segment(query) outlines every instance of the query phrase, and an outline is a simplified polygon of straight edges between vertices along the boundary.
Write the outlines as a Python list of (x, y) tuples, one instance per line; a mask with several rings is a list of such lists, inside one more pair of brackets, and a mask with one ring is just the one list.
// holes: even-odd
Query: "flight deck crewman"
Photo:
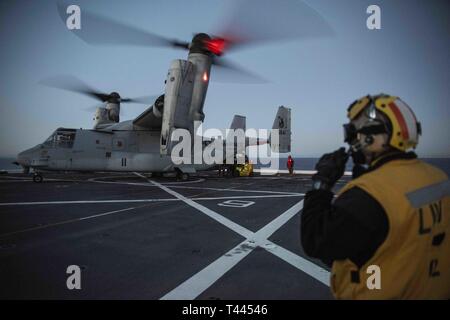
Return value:
[[(301, 221), (301, 241), (306, 253), (321, 260), (332, 267), (330, 283), (334, 296), (339, 299), (450, 299), (450, 185), (447, 175), (440, 170), (417, 159), (416, 153), (407, 150), (416, 147), (421, 128), (412, 110), (398, 97), (379, 95), (365, 97), (354, 102), (348, 109), (349, 124), (345, 125), (345, 141), (349, 144), (354, 164), (353, 179), (338, 192), (337, 198), (333, 200), (332, 186), (342, 177), (349, 154), (344, 148), (323, 156), (316, 165), (317, 172), (313, 177), (313, 189), (306, 194)], [(379, 267), (381, 284), (379, 289), (368, 286), (367, 281), (372, 274), (367, 268), (373, 265)]]
[(294, 160), (291, 156), (290, 154), (288, 157), (287, 163), (287, 167), (290, 175), (294, 174), (293, 173), (294, 165)]

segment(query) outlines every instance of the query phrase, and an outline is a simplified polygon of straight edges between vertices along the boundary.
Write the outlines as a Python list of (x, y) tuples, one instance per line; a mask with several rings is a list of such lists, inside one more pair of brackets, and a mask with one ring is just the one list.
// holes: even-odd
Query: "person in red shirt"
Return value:
[(287, 163), (287, 167), (289, 171), (290, 176), (291, 175), (293, 174), (294, 162), (294, 161), (290, 154), (288, 157)]

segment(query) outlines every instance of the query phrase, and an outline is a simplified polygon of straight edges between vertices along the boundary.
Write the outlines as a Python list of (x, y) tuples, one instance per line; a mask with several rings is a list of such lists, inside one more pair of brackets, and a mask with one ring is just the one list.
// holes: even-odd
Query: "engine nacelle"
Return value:
[(212, 60), (210, 56), (202, 53), (189, 53), (188, 60), (195, 65), (194, 82), (189, 116), (192, 121), (199, 121), (203, 122), (205, 116), (203, 112), (203, 108), (206, 95), (209, 83), (210, 73), (211, 66)]
[(98, 128), (98, 127), (115, 123), (117, 123), (121, 120), (119, 115), (120, 111), (120, 105), (116, 103), (108, 103), (107, 102), (106, 107), (98, 107), (96, 110), (94, 117), (94, 129)]
[(189, 115), (192, 97), (195, 72), (195, 67), (190, 61), (182, 60), (174, 60), (172, 63), (167, 76), (164, 101), (160, 147), (160, 153), (166, 155), (170, 153), (171, 147), (171, 142), (170, 140), (173, 130), (180, 128), (192, 130), (193, 126), (192, 121)]
[(120, 120), (120, 104), (118, 103), (114, 103), (108, 102), (106, 103), (106, 107), (108, 118), (109, 120), (115, 123), (118, 123)]
[(105, 124), (109, 122), (108, 117), (108, 111), (103, 107), (98, 107), (96, 110), (94, 117), (94, 129), (101, 125)]

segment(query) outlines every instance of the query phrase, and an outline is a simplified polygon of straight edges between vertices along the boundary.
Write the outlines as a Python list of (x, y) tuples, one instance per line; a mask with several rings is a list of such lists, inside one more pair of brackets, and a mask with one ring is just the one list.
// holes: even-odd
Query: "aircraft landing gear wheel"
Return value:
[(177, 175), (177, 180), (186, 181), (189, 179), (189, 175), (188, 173), (178, 172)]
[(41, 183), (43, 180), (43, 178), (41, 174), (34, 174), (33, 177), (33, 181), (36, 183)]

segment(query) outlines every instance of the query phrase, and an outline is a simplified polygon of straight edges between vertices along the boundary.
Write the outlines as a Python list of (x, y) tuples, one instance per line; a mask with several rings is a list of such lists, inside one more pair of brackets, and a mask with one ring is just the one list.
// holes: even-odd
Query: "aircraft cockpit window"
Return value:
[(49, 137), (44, 143), (44, 145), (49, 147), (64, 148), (72, 148), (75, 139), (75, 135), (76, 133), (72, 131), (60, 131), (58, 130)]
[(46, 146), (50, 147), (53, 146), (56, 133), (54, 133), (48, 138), (47, 138), (43, 144)]
[(72, 148), (75, 138), (75, 132), (65, 131), (58, 131), (56, 132), (55, 141), (55, 145), (56, 147), (67, 148)]

